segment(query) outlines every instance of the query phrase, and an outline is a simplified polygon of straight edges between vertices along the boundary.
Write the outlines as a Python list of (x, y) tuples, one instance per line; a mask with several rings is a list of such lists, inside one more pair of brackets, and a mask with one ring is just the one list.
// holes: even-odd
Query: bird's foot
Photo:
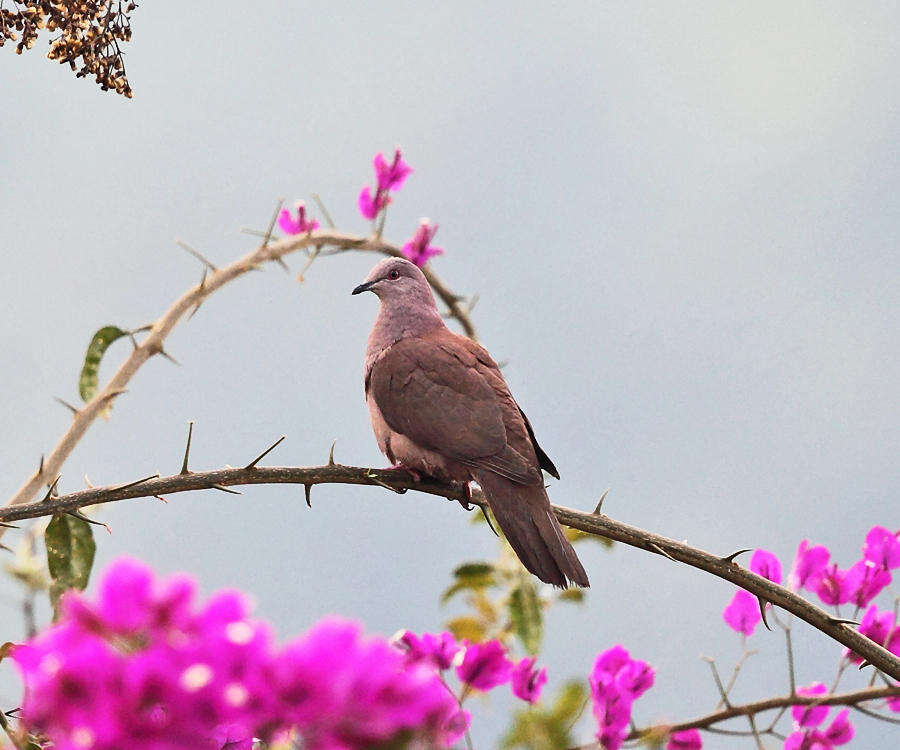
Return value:
[(464, 488), (465, 498), (459, 498), (458, 501), (463, 508), (467, 511), (472, 511), (473, 507), (471, 503), (472, 501), (472, 491), (470, 482), (464, 482)]
[(397, 463), (388, 467), (384, 470), (402, 470), (408, 473), (412, 477), (414, 482), (419, 482), (423, 479), (421, 473), (401, 463)]

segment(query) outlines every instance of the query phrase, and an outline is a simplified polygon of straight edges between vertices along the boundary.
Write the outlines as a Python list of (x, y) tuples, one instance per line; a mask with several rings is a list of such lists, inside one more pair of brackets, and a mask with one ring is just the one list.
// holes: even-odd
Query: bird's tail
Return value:
[(572, 546), (564, 534), (553, 512), (546, 492), (541, 484), (525, 485), (515, 483), (493, 472), (481, 469), (474, 472), (476, 480), (483, 490), (492, 511), (501, 529), (520, 560), (529, 571), (545, 582), (565, 588), (569, 581), (579, 586), (586, 587), (590, 586), (587, 575)]

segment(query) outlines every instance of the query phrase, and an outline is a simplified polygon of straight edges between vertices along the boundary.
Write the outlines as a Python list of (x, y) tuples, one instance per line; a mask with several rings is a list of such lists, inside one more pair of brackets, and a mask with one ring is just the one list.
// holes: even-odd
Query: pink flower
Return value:
[(740, 588), (734, 595), (731, 601), (723, 611), (722, 616), (725, 622), (734, 630), (747, 636), (752, 635), (761, 618), (757, 599), (749, 592)]
[(517, 663), (513, 669), (511, 677), (511, 687), (513, 693), (516, 697), (533, 704), (539, 700), (543, 685), (547, 682), (547, 674), (546, 667), (535, 671), (534, 666), (537, 657), (526, 657)]
[(666, 750), (702, 750), (702, 741), (700, 733), (698, 729), (688, 729), (672, 733), (669, 737), (668, 741), (666, 745)]
[(887, 585), (891, 584), (892, 576), (888, 569), (879, 566), (868, 560), (864, 559), (857, 562), (847, 571), (845, 579), (845, 586), (847, 590), (847, 600), (859, 607), (866, 607)]
[(824, 734), (825, 739), (832, 745), (843, 745), (853, 739), (855, 732), (854, 728), (848, 717), (849, 713), (849, 709), (844, 709), (836, 715), (832, 722)]
[(830, 555), (828, 548), (821, 546), (809, 547), (809, 541), (804, 539), (799, 545), (789, 578), (789, 582), (791, 589), (795, 590), (806, 587), (807, 582), (814, 577), (827, 566)]
[(787, 737), (784, 746), (784, 750), (832, 750), (836, 746), (845, 744), (853, 738), (855, 732), (853, 726), (849, 721), (848, 716), (849, 711), (846, 709), (838, 714), (826, 730), (806, 728), (797, 730)]
[(593, 712), (598, 724), (597, 738), (604, 750), (618, 750), (628, 735), (633, 702), (654, 684), (654, 670), (645, 662), (632, 659), (628, 651), (619, 644), (597, 656), (589, 679)]
[[(814, 727), (820, 725), (825, 719), (830, 711), (828, 705), (796, 705), (791, 708), (791, 715), (800, 727)], [(827, 687), (822, 683), (814, 683), (808, 686), (797, 689), (797, 694), (801, 696), (810, 696), (823, 695), (827, 693)]]
[(293, 235), (310, 232), (319, 227), (319, 222), (314, 220), (307, 220), (305, 204), (302, 200), (295, 203), (297, 218), (293, 217), (288, 209), (282, 209), (278, 218), (278, 226), (287, 234)]
[(389, 192), (398, 190), (406, 179), (413, 170), (403, 161), (400, 149), (396, 149), (392, 163), (388, 164), (381, 152), (376, 155), (373, 161), (377, 184), (374, 195), (372, 194), (370, 186), (366, 185), (362, 190), (358, 199), (358, 207), (361, 213), (365, 218), (374, 220), (380, 211), (384, 209), (390, 202)]
[(815, 591), (823, 603), (830, 605), (839, 605), (849, 602), (852, 591), (846, 580), (848, 571), (840, 570), (835, 563), (828, 566), (811, 578), (808, 583)]
[(509, 681), (512, 673), (513, 665), (507, 658), (503, 645), (497, 639), (480, 644), (470, 644), (465, 647), (462, 660), (456, 670), (459, 679), (474, 688), (485, 691)]
[(782, 570), (780, 562), (774, 554), (768, 551), (761, 549), (757, 549), (752, 556), (749, 565), (749, 569), (753, 572), (777, 584), (781, 584), (782, 578)]
[(894, 569), (900, 567), (900, 540), (896, 534), (881, 526), (875, 526), (867, 533), (863, 547), (863, 558), (872, 562), (886, 569)]
[[(859, 633), (881, 645), (885, 645), (894, 625), (894, 616), (892, 612), (886, 611), (879, 613), (876, 605), (871, 605), (866, 611), (860, 622)], [(843, 654), (856, 664), (862, 663), (863, 658), (845, 647)]]
[(431, 246), (430, 243), (438, 228), (438, 225), (430, 226), (428, 219), (423, 218), (417, 231), (410, 241), (404, 244), (401, 251), (406, 258), (420, 267), (424, 266), (431, 257), (445, 253), (442, 248)]
[(392, 640), (405, 651), (409, 661), (429, 663), (440, 670), (450, 669), (454, 658), (461, 648), (451, 633), (443, 632), (439, 634), (425, 633), (420, 637), (408, 630), (404, 630)]
[(380, 151), (374, 158), (373, 163), (379, 192), (392, 191), (398, 190), (409, 175), (413, 171), (406, 162), (402, 160), (401, 150), (397, 147), (392, 163), (388, 164)]

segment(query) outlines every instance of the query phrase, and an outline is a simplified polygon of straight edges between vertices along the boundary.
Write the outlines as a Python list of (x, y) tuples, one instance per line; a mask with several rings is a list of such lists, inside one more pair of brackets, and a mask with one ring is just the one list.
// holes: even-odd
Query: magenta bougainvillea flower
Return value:
[[(849, 710), (845, 709), (839, 713), (824, 731), (813, 728), (800, 728), (786, 738), (783, 750), (831, 750), (835, 747), (846, 744), (853, 738), (855, 731), (853, 726), (848, 717)], [(824, 721), (825, 716), (819, 722)]]
[(474, 643), (466, 645), (461, 655), (457, 655), (458, 665), (455, 670), (459, 679), (470, 687), (483, 691), (487, 691), (510, 680), (513, 668), (512, 664), (507, 657), (503, 646), (497, 639), (483, 643)]
[(831, 564), (809, 579), (807, 585), (813, 589), (823, 603), (834, 606), (847, 603), (850, 599), (852, 591), (847, 579), (847, 571), (839, 569), (836, 564)]
[(306, 210), (304, 201), (297, 201), (295, 205), (296, 219), (288, 209), (282, 209), (278, 217), (278, 225), (284, 233), (292, 235), (311, 232), (319, 227), (319, 222), (315, 220), (308, 220), (306, 217)]
[(892, 577), (889, 570), (869, 560), (864, 559), (857, 562), (847, 571), (845, 578), (845, 587), (847, 591), (847, 600), (861, 608), (866, 606), (887, 586), (891, 583)]
[(390, 202), (389, 192), (398, 190), (412, 171), (408, 164), (403, 160), (399, 147), (395, 152), (393, 161), (389, 164), (380, 151), (374, 158), (373, 163), (377, 182), (374, 195), (369, 185), (364, 186), (358, 197), (358, 207), (362, 215), (368, 219), (375, 219), (379, 212), (385, 208)]
[(431, 226), (427, 218), (422, 218), (418, 229), (415, 234), (408, 242), (404, 244), (401, 251), (406, 258), (421, 268), (430, 258), (445, 253), (442, 248), (431, 246), (430, 243), (438, 229), (438, 225)]
[(702, 740), (699, 730), (695, 729), (690, 729), (671, 733), (666, 745), (666, 750), (702, 750)]
[(448, 632), (443, 632), (439, 634), (425, 633), (420, 637), (408, 630), (403, 630), (392, 639), (394, 643), (404, 651), (410, 661), (430, 664), (439, 670), (445, 670), (450, 668), (454, 658), (461, 648), (452, 634)]
[(809, 541), (804, 539), (800, 542), (789, 578), (790, 587), (794, 590), (807, 587), (807, 583), (826, 568), (831, 552), (825, 547), (820, 545), (809, 547)]
[(633, 703), (653, 685), (655, 673), (652, 667), (645, 662), (632, 659), (628, 651), (619, 644), (598, 655), (589, 679), (593, 712), (598, 724), (596, 736), (604, 750), (618, 750), (628, 735)]
[(749, 565), (749, 569), (753, 572), (777, 584), (781, 584), (782, 578), (782, 571), (781, 564), (777, 557), (772, 553), (763, 549), (756, 549), (752, 556)]
[(266, 625), (251, 618), (245, 598), (237, 592), (222, 592), (200, 605), (194, 582), (182, 576), (158, 581), (148, 567), (127, 558), (113, 563), (102, 578), (95, 601), (73, 591), (63, 596), (60, 621), (13, 651), (26, 685), (21, 717), (29, 730), (46, 734), (60, 750), (110, 750), (127, 746), (131, 750), (247, 748), (254, 737), (267, 741), (291, 730), (305, 747), (354, 749), (389, 743), (401, 736), (441, 746), (452, 744), (466, 729), (469, 720), (432, 667), (410, 662), (385, 639), (363, 637), (359, 624), (326, 618), (304, 635), (279, 649)]
[(881, 526), (875, 526), (867, 533), (863, 547), (863, 558), (885, 569), (894, 569), (900, 567), (900, 540), (898, 536), (900, 532), (894, 533)]
[(520, 660), (513, 668), (511, 676), (511, 688), (514, 695), (522, 700), (532, 703), (537, 702), (540, 698), (543, 686), (547, 681), (547, 672), (545, 667), (537, 671), (534, 667), (536, 657), (527, 657)]
[(722, 612), (723, 619), (732, 629), (747, 636), (752, 635), (761, 619), (758, 601), (751, 593), (743, 589), (739, 589), (734, 595), (731, 601)]
[[(791, 707), (791, 714), (800, 727), (814, 727), (820, 725), (826, 718), (830, 710), (828, 706), (800, 705)], [(803, 687), (797, 688), (797, 694), (803, 696), (814, 696), (827, 694), (828, 690), (824, 683), (819, 682)]]
[[(894, 632), (894, 616), (892, 612), (888, 611), (879, 612), (877, 607), (873, 604), (865, 612), (860, 622), (859, 632), (863, 635), (881, 645), (888, 646), (888, 640), (897, 642), (895, 647), (900, 653), (900, 628)], [(843, 654), (856, 664), (862, 663), (863, 658), (845, 647)]]

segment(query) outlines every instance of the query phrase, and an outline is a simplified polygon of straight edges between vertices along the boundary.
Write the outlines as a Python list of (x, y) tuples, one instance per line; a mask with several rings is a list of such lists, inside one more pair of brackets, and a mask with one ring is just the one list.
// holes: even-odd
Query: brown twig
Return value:
[[(375, 478), (372, 469), (330, 463), (320, 467), (275, 467), (229, 468), (175, 475), (122, 485), (88, 489), (31, 503), (0, 509), (0, 523), (41, 516), (129, 498), (167, 495), (192, 490), (228, 487), (235, 485), (289, 483), (309, 486), (329, 483), (388, 486), (395, 490), (416, 490), (454, 500), (468, 499), (462, 485), (447, 485), (424, 478), (417, 483), (405, 470), (378, 470)], [(565, 525), (646, 551), (655, 548), (665, 550), (667, 557), (725, 579), (786, 610), (853, 651), (890, 677), (900, 680), (900, 659), (847, 624), (836, 621), (831, 615), (795, 593), (714, 554), (601, 515), (554, 506), (557, 518)], [(487, 503), (480, 491), (474, 491), (470, 502), (483, 506)]]
[[(335, 230), (327, 229), (264, 243), (229, 265), (219, 268), (204, 260), (208, 272), (201, 283), (192, 287), (182, 294), (150, 328), (147, 337), (137, 345), (107, 383), (93, 398), (74, 414), (73, 420), (54, 448), (46, 455), (38, 471), (31, 475), (8, 501), (6, 505), (18, 505), (30, 502), (42, 486), (59, 472), (66, 460), (97, 417), (102, 414), (111, 399), (124, 392), (126, 386), (144, 363), (156, 354), (165, 354), (163, 344), (176, 325), (209, 296), (232, 281), (256, 269), (264, 262), (277, 261), (284, 256), (311, 246), (329, 246), (344, 250), (366, 251), (399, 257), (403, 254), (397, 246), (379, 239), (347, 234)], [(447, 288), (429, 267), (422, 269), (437, 296), (441, 299), (468, 336), (475, 338), (475, 330), (470, 318), (458, 303), (459, 297)], [(0, 527), (0, 538), (4, 530)]]

